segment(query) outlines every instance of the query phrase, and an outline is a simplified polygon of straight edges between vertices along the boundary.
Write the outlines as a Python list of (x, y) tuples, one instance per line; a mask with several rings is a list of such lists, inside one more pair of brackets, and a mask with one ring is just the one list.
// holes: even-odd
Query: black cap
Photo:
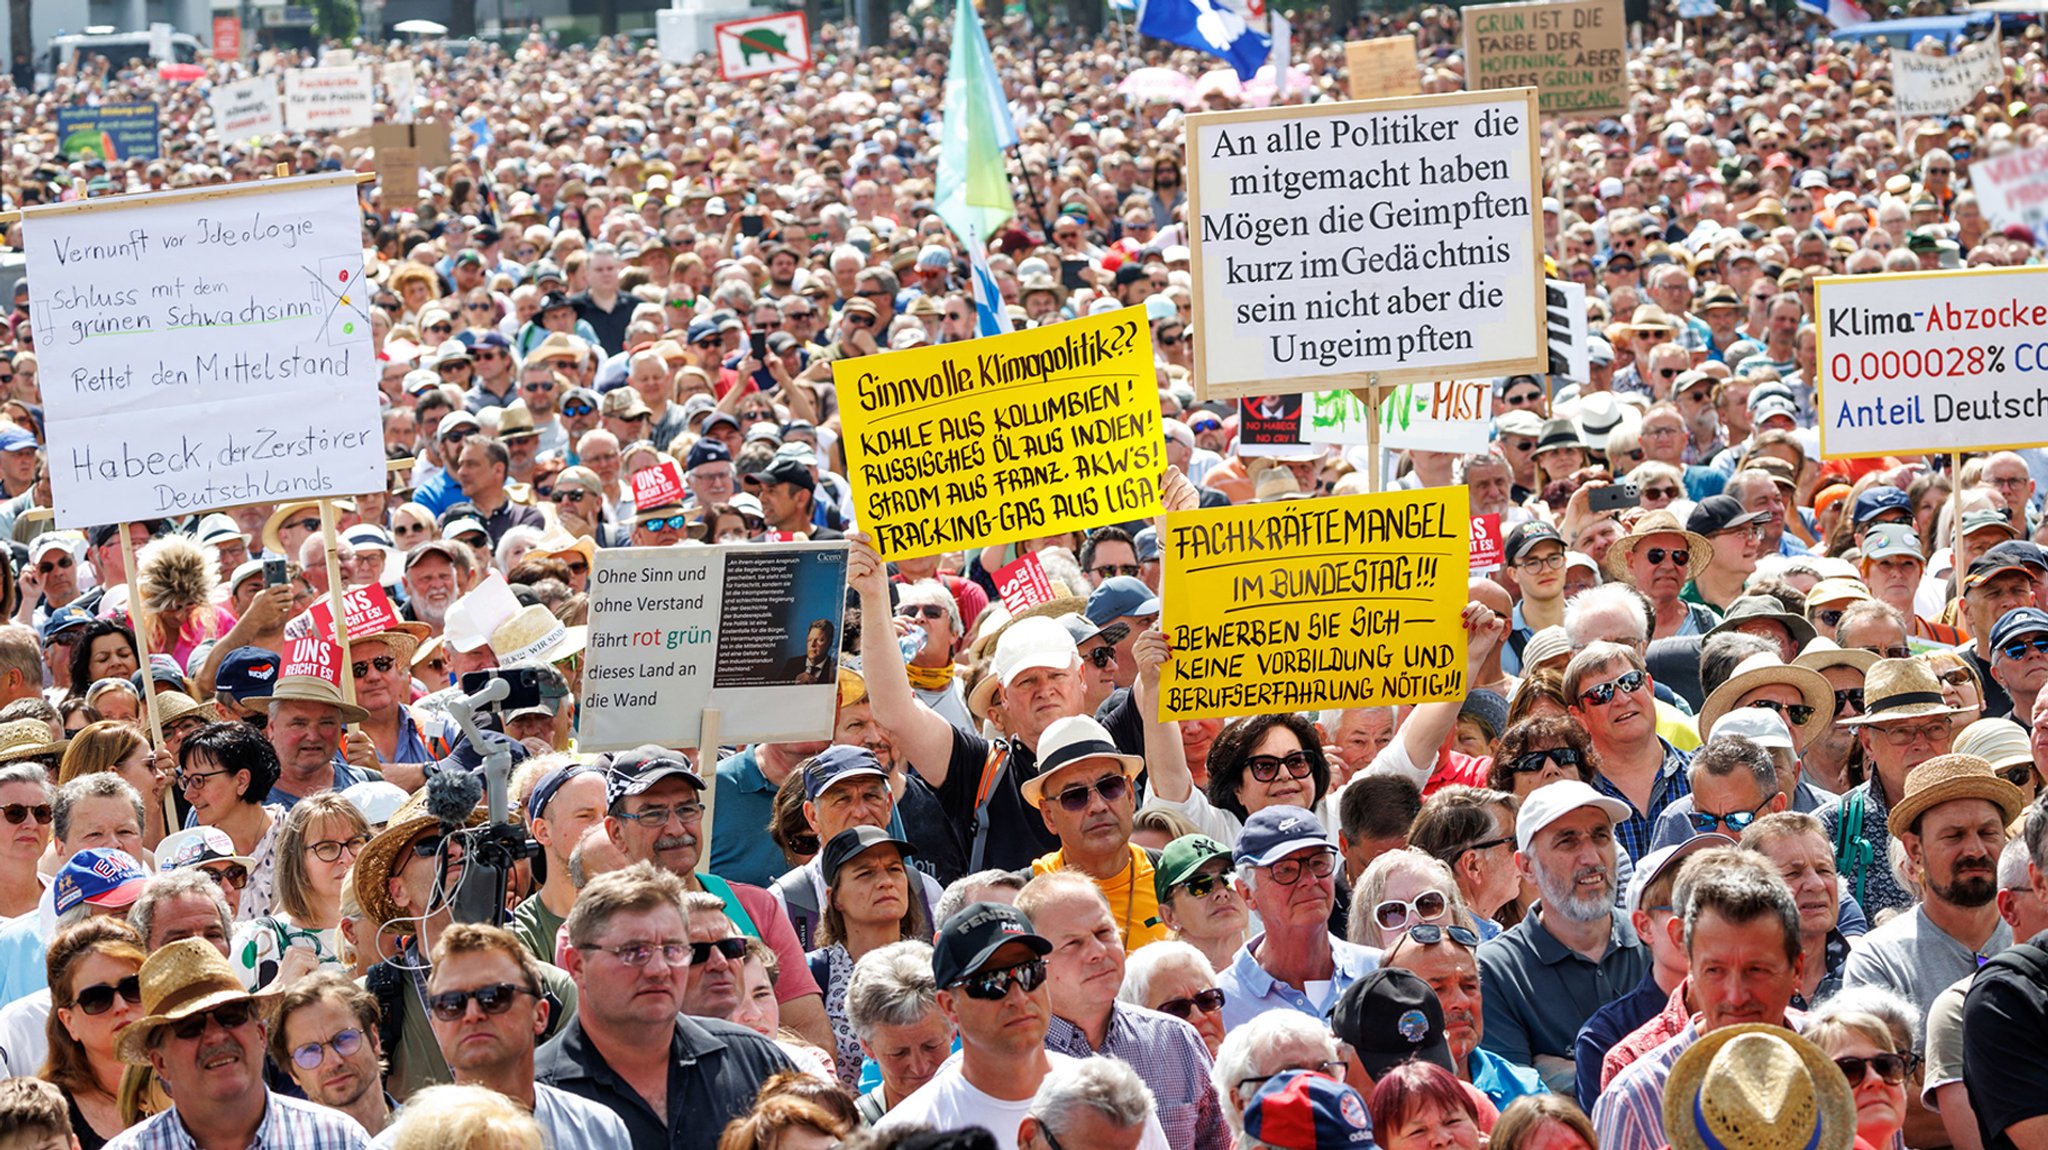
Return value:
[(780, 458), (773, 461), (760, 475), (761, 480), (768, 483), (777, 483), (788, 484), (810, 490), (815, 488), (815, 479), (810, 469), (799, 461), (788, 458)]
[(944, 989), (956, 986), (978, 972), (1004, 946), (1014, 942), (1022, 942), (1041, 958), (1051, 952), (1051, 942), (1034, 933), (1029, 919), (1021, 912), (1006, 904), (981, 902), (970, 904), (956, 912), (942, 924), (934, 942), (933, 970), (936, 987)]
[(1516, 525), (1509, 533), (1504, 544), (1504, 558), (1511, 566), (1536, 545), (1543, 542), (1555, 542), (1563, 546), (1563, 540), (1556, 528), (1542, 521), (1532, 520)]
[(1381, 967), (1344, 990), (1329, 1016), (1336, 1038), (1352, 1047), (1365, 1071), (1376, 1080), (1401, 1063), (1415, 1059), (1432, 1062), (1455, 1074), (1456, 1068), (1446, 1039), (1441, 1005), (1430, 985), (1406, 969)]
[(2038, 544), (2026, 539), (2011, 539), (1999, 543), (1987, 550), (1981, 558), (1995, 558), (2005, 563), (2014, 563), (2040, 571), (2048, 571), (2048, 553)]
[(642, 794), (657, 783), (671, 777), (682, 777), (695, 785), (701, 793), (704, 786), (703, 779), (695, 770), (687, 757), (678, 752), (655, 745), (647, 744), (619, 754), (612, 759), (607, 774), (608, 805), (614, 807), (625, 798)]
[(551, 291), (544, 295), (536, 312), (536, 316), (544, 314), (549, 311), (560, 308), (574, 308), (565, 292), (558, 291)]
[(1726, 495), (1713, 495), (1696, 504), (1686, 522), (1686, 529), (1698, 535), (1710, 536), (1717, 532), (1769, 519), (1769, 513), (1764, 511), (1748, 512), (1736, 498)]
[(915, 853), (915, 847), (908, 842), (890, 835), (885, 828), (867, 825), (860, 825), (841, 831), (825, 844), (820, 855), (820, 870), (827, 887), (832, 886), (841, 867), (873, 847), (886, 844), (895, 846), (906, 859)]
[(1126, 262), (1117, 269), (1114, 280), (1115, 286), (1125, 286), (1129, 284), (1147, 280), (1150, 274), (1139, 264)]

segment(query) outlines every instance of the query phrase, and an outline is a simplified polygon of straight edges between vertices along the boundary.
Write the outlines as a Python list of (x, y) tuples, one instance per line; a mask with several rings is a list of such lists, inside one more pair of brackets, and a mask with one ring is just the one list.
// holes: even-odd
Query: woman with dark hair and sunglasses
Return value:
[(120, 1114), (119, 1098), (126, 1065), (114, 1050), (119, 1033), (143, 1015), (138, 973), (146, 954), (136, 930), (117, 918), (91, 918), (65, 930), (54, 939), (46, 959), (52, 1005), (46, 1024), (49, 1055), (38, 1076), (58, 1086), (67, 1096), (72, 1131), (81, 1150), (97, 1150), (127, 1127)]
[(1195, 788), (1184, 764), (1154, 760), (1149, 764), (1153, 801), (1181, 810), (1202, 832), (1226, 843), (1235, 842), (1248, 816), (1267, 807), (1285, 805), (1315, 809), (1328, 791), (1330, 770), (1316, 726), (1303, 715), (1290, 712), (1252, 716), (1226, 727), (1212, 743), (1208, 758), (1208, 785), (1205, 793)]
[(238, 921), (249, 921), (270, 913), (274, 897), (278, 841), (286, 808), (266, 801), (282, 770), (274, 749), (262, 730), (243, 721), (213, 723), (187, 736), (179, 747), (179, 767), (172, 779), (189, 807), (193, 825), (216, 826), (229, 835), (237, 855), (251, 858), (254, 863), (237, 912)]
[(1568, 777), (1590, 784), (1600, 769), (1600, 760), (1584, 727), (1577, 720), (1565, 715), (1528, 718), (1510, 725), (1499, 741), (1497, 754), (1489, 771), (1488, 787), (1524, 799), (1537, 788)]
[(273, 984), (282, 989), (317, 969), (342, 968), (337, 937), (343, 891), (354, 861), (371, 836), (370, 826), (354, 803), (337, 792), (327, 792), (303, 798), (286, 814), (277, 840), (276, 908), (272, 913), (238, 924), (228, 954), (245, 985), (255, 992)]

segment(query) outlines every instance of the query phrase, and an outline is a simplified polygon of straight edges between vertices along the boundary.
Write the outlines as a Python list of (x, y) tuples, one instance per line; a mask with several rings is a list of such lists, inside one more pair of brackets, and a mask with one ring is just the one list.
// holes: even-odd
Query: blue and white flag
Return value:
[(1138, 26), (1139, 33), (1217, 56), (1229, 63), (1242, 83), (1251, 81), (1271, 56), (1271, 37), (1251, 29), (1242, 13), (1228, 5), (1227, 0), (1146, 0), (1140, 11)]
[(1013, 327), (999, 288), (987, 259), (984, 239), (970, 226), (962, 238), (970, 263), (972, 294), (976, 312), (976, 336), (981, 337), (1011, 333)]

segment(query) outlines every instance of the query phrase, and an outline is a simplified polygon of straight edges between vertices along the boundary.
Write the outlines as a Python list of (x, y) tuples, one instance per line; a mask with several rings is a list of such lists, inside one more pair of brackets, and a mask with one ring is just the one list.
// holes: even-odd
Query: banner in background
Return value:
[(271, 75), (260, 75), (233, 83), (215, 86), (209, 94), (208, 101), (213, 115), (215, 131), (220, 142), (229, 143), (281, 134), (284, 130), (281, 102), (276, 78)]
[(68, 160), (95, 158), (109, 160), (156, 159), (161, 153), (159, 105), (151, 101), (65, 108), (57, 110), (57, 133), (61, 156)]
[(1538, 88), (1542, 115), (1571, 118), (1606, 112), (1620, 113), (1628, 107), (1627, 29), (1622, 0), (1537, 0), (1533, 2), (1471, 6), (1463, 10), (1468, 89), (1475, 91), (1531, 87)]
[(1976, 100), (1986, 88), (1998, 87), (2003, 80), (2000, 38), (1996, 37), (1973, 43), (1948, 56), (1933, 56), (1895, 47), (1890, 53), (1895, 113), (1901, 118), (1946, 116), (1962, 110)]
[(375, 71), (369, 67), (342, 66), (311, 69), (294, 68), (283, 71), (284, 118), (287, 129), (293, 131), (322, 130), (342, 130), (372, 126), (375, 116)]
[(1454, 380), (1420, 384), (1407, 384), (1389, 391), (1381, 403), (1381, 445), (1384, 450), (1420, 450), (1460, 454), (1485, 452), (1490, 444), (1492, 384), (1484, 380)]
[(714, 34), (721, 75), (728, 82), (782, 72), (807, 70), (812, 63), (805, 12), (795, 11), (748, 17), (715, 25)]

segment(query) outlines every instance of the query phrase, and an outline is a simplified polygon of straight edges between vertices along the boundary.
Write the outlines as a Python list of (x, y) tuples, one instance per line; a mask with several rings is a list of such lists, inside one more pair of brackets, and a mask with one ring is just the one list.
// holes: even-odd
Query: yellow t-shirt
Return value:
[[(1152, 942), (1168, 940), (1171, 935), (1159, 921), (1159, 910), (1155, 891), (1154, 870), (1150, 858), (1142, 848), (1130, 844), (1132, 863), (1110, 880), (1094, 879), (1102, 890), (1121, 929), (1128, 953)], [(1064, 869), (1063, 852), (1055, 851), (1033, 861), (1033, 874), (1044, 874)]]

